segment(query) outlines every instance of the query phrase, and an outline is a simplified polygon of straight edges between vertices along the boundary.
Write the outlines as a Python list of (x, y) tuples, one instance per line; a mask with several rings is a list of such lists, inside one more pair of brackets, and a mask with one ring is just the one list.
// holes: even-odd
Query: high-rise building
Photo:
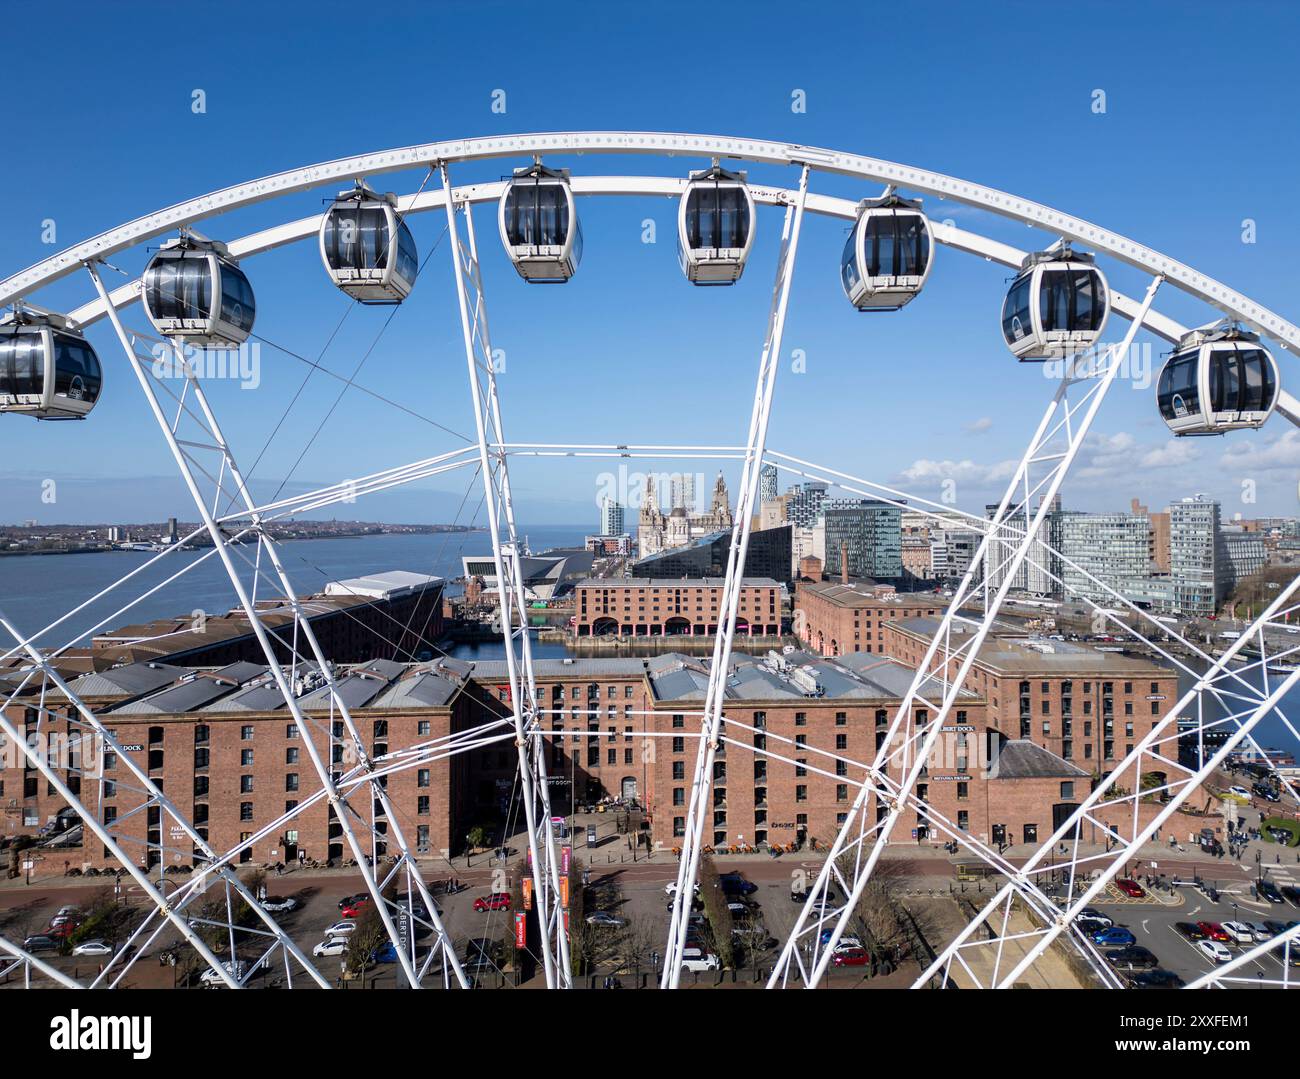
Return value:
[(816, 525), (822, 514), (822, 510), (827, 498), (827, 484), (815, 482), (808, 482), (791, 488), (787, 495), (787, 519), (792, 525), (802, 528), (810, 528)]
[(1169, 508), (1170, 522), (1170, 573), (1173, 583), (1174, 607), (1185, 614), (1198, 615), (1214, 614), (1230, 587), (1231, 566), (1221, 532), (1219, 503), (1201, 494), (1172, 503)]
[(778, 493), (778, 471), (776, 465), (768, 463), (761, 466), (759, 480), (759, 492), (760, 504), (776, 500)]
[(606, 495), (601, 502), (600, 511), (600, 533), (605, 536), (617, 536), (624, 533), (624, 507)]
[[(986, 553), (985, 575), (991, 589), (1000, 589), (1010, 570), (1010, 564), (1027, 524), (1023, 511), (1013, 509), (1005, 518), (997, 533), (990, 538)], [(1027, 561), (1022, 561), (1015, 574), (1011, 585), (1012, 589), (1025, 590), (1028, 586), (1028, 570)], [(986, 505), (986, 516), (991, 522), (998, 509), (998, 504)]]
[(1094, 514), (1074, 513), (1063, 516), (1060, 531), (1060, 553), (1065, 557), (1062, 572), (1066, 597), (1089, 599), (1105, 604), (1114, 599), (1104, 585), (1125, 597), (1135, 599), (1143, 590), (1142, 582), (1150, 576), (1149, 523), (1146, 513), (1116, 513)]
[(944, 527), (931, 530), (931, 573), (935, 580), (946, 580), (964, 576), (971, 566), (982, 539), (982, 533), (970, 527)]
[(1224, 529), (1223, 536), (1225, 550), (1230, 568), (1230, 588), (1234, 587), (1242, 580), (1262, 570), (1268, 561), (1268, 547), (1265, 537), (1258, 532), (1229, 529)]
[(903, 575), (901, 551), (901, 512), (898, 507), (876, 500), (831, 499), (824, 503), (826, 571), (831, 576), (843, 575), (845, 568), (840, 559), (843, 553), (847, 558), (847, 575), (858, 578), (895, 579)]

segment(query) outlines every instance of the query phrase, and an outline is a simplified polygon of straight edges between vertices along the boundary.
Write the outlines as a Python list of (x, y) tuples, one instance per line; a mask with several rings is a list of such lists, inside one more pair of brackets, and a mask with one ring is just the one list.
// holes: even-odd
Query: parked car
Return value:
[(1114, 923), (1112, 919), (1099, 920), (1080, 916), (1075, 919), (1074, 924), (1081, 933), (1090, 938), (1097, 933), (1112, 927)]
[[(677, 889), (677, 884), (675, 881), (671, 881), (666, 885), (664, 890), (666, 895), (671, 896), (675, 896)], [(699, 891), (699, 885), (697, 881), (693, 887), (694, 892), (698, 895)]]
[(56, 938), (48, 934), (34, 934), (25, 938), (22, 949), (35, 955), (44, 952), (57, 952), (60, 944)]
[(313, 953), (314, 957), (337, 956), (344, 955), (349, 947), (346, 937), (328, 937), (314, 946)]
[(1189, 941), (1195, 942), (1206, 938), (1206, 932), (1201, 928), (1200, 924), (1180, 921), (1175, 924), (1175, 929)]
[(831, 961), (832, 965), (838, 967), (856, 967), (869, 965), (870, 961), (869, 953), (865, 949), (858, 947), (844, 950), (837, 950), (832, 954)]
[(1289, 885), (1284, 885), (1280, 890), (1285, 898), (1293, 905), (1300, 907), (1300, 887)]
[(385, 963), (396, 963), (398, 958), (396, 950), (391, 941), (387, 941), (370, 953), (369, 962), (378, 964)]
[(1108, 927), (1114, 924), (1114, 920), (1096, 908), (1090, 907), (1085, 907), (1079, 913), (1077, 917), (1080, 919), (1087, 919), (1095, 922), (1104, 927)]
[(1211, 941), (1227, 943), (1232, 939), (1219, 923), (1202, 921), (1197, 924), (1207, 939)]
[(1227, 793), (1243, 800), (1250, 801), (1251, 797), (1250, 792), (1240, 785), (1235, 785), (1230, 787)]
[[(697, 912), (702, 911), (704, 907), (703, 903), (697, 894), (692, 897), (690, 908), (692, 912)], [(674, 909), (675, 899), (670, 899), (666, 904), (666, 910), (670, 912)]]
[(478, 974), (486, 972), (500, 971), (503, 954), (503, 947), (500, 941), (483, 938), (469, 938), (466, 943), (464, 954), (461, 961), (463, 969), (469, 974)]
[(1232, 957), (1231, 953), (1223, 943), (1213, 939), (1208, 939), (1197, 942), (1197, 948), (1208, 958), (1217, 963), (1225, 963), (1230, 961)]
[(1256, 883), (1256, 892), (1259, 897), (1271, 903), (1280, 904), (1284, 902), (1283, 897), (1277, 886), (1267, 879), (1262, 879)]
[(1106, 946), (1112, 945), (1117, 946), (1128, 946), (1136, 943), (1136, 938), (1130, 930), (1122, 926), (1111, 926), (1094, 933), (1091, 939), (1094, 944)]
[(758, 890), (758, 886), (737, 873), (728, 873), (722, 875), (720, 879), (723, 892), (729, 895), (749, 896)]
[(735, 917), (745, 917), (750, 915), (757, 909), (757, 905), (751, 901), (733, 899), (728, 901), (726, 905), (729, 912)]
[(102, 940), (96, 939), (82, 942), (74, 947), (72, 952), (73, 956), (101, 956), (113, 954), (114, 949)]
[(1116, 887), (1126, 896), (1130, 898), (1143, 898), (1146, 894), (1145, 890), (1134, 880), (1127, 878), (1123, 878), (1116, 881)]
[(355, 905), (359, 901), (369, 898), (369, 893), (357, 893), (342, 898), (338, 903), (338, 909), (341, 911), (348, 907)]
[(363, 896), (343, 908), (341, 912), (344, 918), (357, 918), (370, 907), (371, 901), (370, 896)]
[(324, 933), (326, 938), (345, 937), (351, 934), (356, 930), (357, 924), (355, 921), (348, 921), (344, 920), (334, 924), (327, 928)]
[(1280, 802), (1280, 796), (1276, 790), (1270, 786), (1263, 784), (1255, 784), (1252, 788), (1253, 792), (1259, 797), (1270, 802)]
[[(247, 965), (243, 960), (227, 961), (222, 962), (223, 969), (238, 982), (242, 982), (247, 973)], [(200, 980), (203, 984), (211, 986), (225, 986), (225, 982), (220, 974), (216, 969), (208, 968), (200, 976)]]
[(683, 969), (693, 972), (702, 972), (720, 969), (720, 959), (715, 953), (705, 951), (698, 947), (688, 947), (683, 950), (683, 955), (681, 965)]
[(1228, 936), (1232, 943), (1249, 945), (1255, 943), (1255, 937), (1249, 926), (1242, 922), (1229, 920), (1221, 923), (1221, 928)]
[(1137, 972), (1129, 980), (1129, 988), (1144, 989), (1177, 989), (1183, 987), (1184, 981), (1176, 973), (1161, 969)]
[(1112, 950), (1105, 953), (1107, 958), (1111, 965), (1119, 969), (1132, 970), (1142, 970), (1155, 969), (1160, 965), (1156, 956), (1146, 948), (1135, 945)]
[(490, 911), (509, 910), (511, 906), (511, 898), (509, 893), (503, 892), (498, 892), (476, 898), (473, 904), (474, 911), (481, 913)]
[(1275, 934), (1271, 932), (1264, 923), (1251, 922), (1249, 923), (1244, 923), (1251, 932), (1256, 943), (1261, 943), (1270, 940)]
[(587, 925), (605, 928), (623, 928), (627, 923), (625, 919), (605, 911), (597, 911), (586, 917)]
[(300, 905), (298, 899), (291, 897), (269, 897), (263, 901), (262, 905), (265, 910), (272, 913), (290, 912), (296, 910)]

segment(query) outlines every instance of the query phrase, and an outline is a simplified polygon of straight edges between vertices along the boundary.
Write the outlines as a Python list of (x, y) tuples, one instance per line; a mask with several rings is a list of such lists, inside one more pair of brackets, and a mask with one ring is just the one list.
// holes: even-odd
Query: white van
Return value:
[(683, 949), (682, 968), (694, 972), (700, 972), (720, 969), (720, 958), (712, 952), (706, 953), (696, 946)]

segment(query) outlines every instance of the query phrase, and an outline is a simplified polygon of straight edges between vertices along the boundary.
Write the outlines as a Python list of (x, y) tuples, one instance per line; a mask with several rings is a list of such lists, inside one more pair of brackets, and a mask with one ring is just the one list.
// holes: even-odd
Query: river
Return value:
[[(211, 548), (171, 553), (74, 615), (37, 641), (48, 646), (60, 646), (102, 624), (106, 628), (194, 612), (222, 613), (237, 605), (236, 595), (217, 554)], [(485, 554), (491, 551), (486, 532), (432, 534), (394, 534), (280, 542), (278, 546), (288, 576), (299, 594), (319, 592), (331, 581), (391, 570), (406, 570), (452, 578), (460, 575), (462, 554)], [(0, 556), (0, 608), (20, 632), (29, 633), (44, 628), (156, 556), (147, 552), (115, 551), (51, 555)], [(580, 526), (544, 526), (525, 530), (533, 552), (564, 545), (581, 545), (585, 530)], [(232, 548), (245, 584), (252, 584), (256, 545)], [(257, 590), (258, 598), (283, 594), (264, 559)], [(161, 584), (160, 589), (123, 612), (131, 601)], [(168, 585), (161, 583), (184, 569), (186, 573)]]

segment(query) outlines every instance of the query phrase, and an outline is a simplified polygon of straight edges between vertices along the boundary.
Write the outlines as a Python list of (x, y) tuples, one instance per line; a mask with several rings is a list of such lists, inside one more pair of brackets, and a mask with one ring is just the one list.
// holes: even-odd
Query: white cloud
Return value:
[(1226, 443), (1219, 462), (1223, 469), (1234, 475), (1253, 475), (1265, 472), (1283, 470), (1293, 473), (1300, 469), (1300, 432), (1292, 428), (1284, 431), (1278, 436), (1258, 435), (1252, 436), (1244, 432), (1231, 437), (1232, 441)]
[(991, 464), (981, 464), (967, 459), (963, 461), (919, 459), (900, 472), (895, 482), (908, 484), (923, 489), (937, 488), (949, 480), (961, 485), (968, 485), (979, 488), (999, 482), (1004, 483), (1014, 475), (1017, 465), (1016, 461), (1008, 460)]
[(978, 419), (966, 425), (966, 429), (969, 433), (976, 434), (981, 434), (990, 430), (993, 426), (993, 422), (991, 418), (986, 416)]

